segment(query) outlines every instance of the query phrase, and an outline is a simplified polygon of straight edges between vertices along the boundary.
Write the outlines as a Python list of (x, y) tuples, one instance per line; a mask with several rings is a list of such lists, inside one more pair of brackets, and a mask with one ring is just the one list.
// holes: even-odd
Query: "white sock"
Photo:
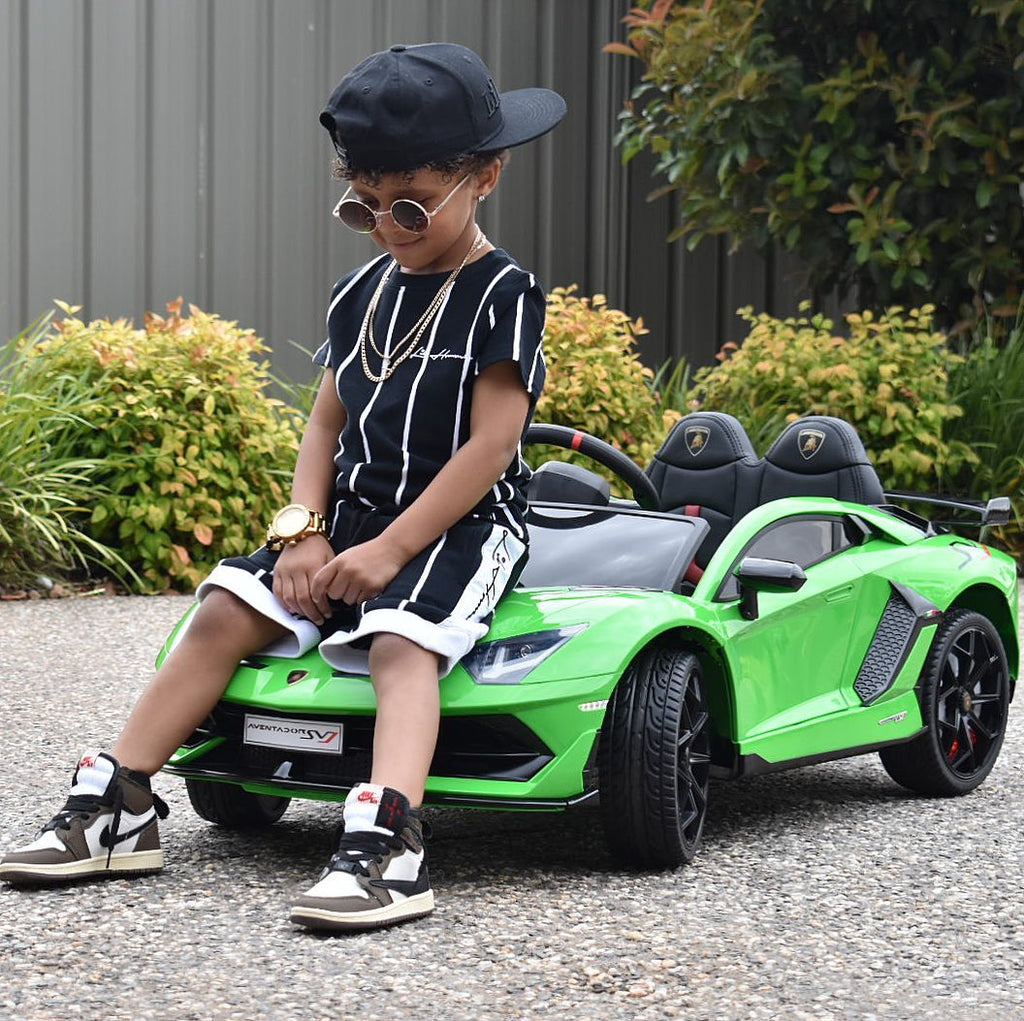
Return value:
[(117, 761), (105, 753), (96, 751), (87, 751), (80, 759), (71, 792), (72, 795), (93, 795), (102, 796), (106, 791), (110, 781), (118, 767)]
[(384, 793), (384, 787), (377, 784), (361, 783), (351, 789), (346, 798), (344, 809), (345, 832), (349, 833), (358, 832), (367, 832), (392, 833), (389, 829), (375, 824), (381, 799)]

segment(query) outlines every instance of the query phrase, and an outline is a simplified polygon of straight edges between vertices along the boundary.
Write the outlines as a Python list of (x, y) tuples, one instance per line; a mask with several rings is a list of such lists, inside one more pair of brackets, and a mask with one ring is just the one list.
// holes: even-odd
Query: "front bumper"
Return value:
[[(374, 699), (369, 679), (333, 673), (315, 651), (299, 660), (252, 659), (242, 665), (217, 707), (170, 759), (164, 771), (184, 778), (234, 783), (253, 793), (328, 800), (341, 800), (352, 786), (369, 778), (374, 726)], [(615, 679), (584, 678), (533, 685), (479, 686), (459, 668), (442, 681), (442, 714), (436, 751), (426, 785), (426, 803), (538, 809), (565, 808), (596, 793), (596, 745), (606, 703)], [(268, 721), (306, 721), (322, 732), (342, 730), (340, 755), (301, 748), (268, 747), (245, 742), (246, 716)]]

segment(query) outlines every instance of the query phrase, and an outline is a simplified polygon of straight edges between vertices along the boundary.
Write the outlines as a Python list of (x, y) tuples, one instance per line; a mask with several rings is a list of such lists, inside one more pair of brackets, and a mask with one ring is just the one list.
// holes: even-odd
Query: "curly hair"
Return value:
[[(508, 148), (486, 152), (460, 154), (444, 160), (430, 162), (425, 165), (400, 172), (408, 182), (420, 170), (425, 169), (441, 174), (445, 182), (471, 174), (477, 173), (497, 158), (504, 167), (508, 162), (510, 153)], [(353, 166), (340, 152), (333, 162), (332, 175), (339, 180), (350, 181), (357, 177), (366, 181), (369, 185), (376, 187), (387, 172), (379, 169), (369, 169)]]

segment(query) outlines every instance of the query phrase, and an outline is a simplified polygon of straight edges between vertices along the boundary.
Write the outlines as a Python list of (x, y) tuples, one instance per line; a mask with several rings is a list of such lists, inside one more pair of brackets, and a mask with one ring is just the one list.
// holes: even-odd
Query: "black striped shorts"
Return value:
[[(317, 645), (326, 662), (345, 672), (366, 673), (369, 643), (373, 633), (384, 632), (399, 634), (440, 656), (440, 676), (445, 676), (487, 631), (496, 604), (514, 585), (526, 562), (527, 547), (510, 528), (488, 521), (463, 518), (408, 563), (379, 595), (356, 606), (333, 601), (332, 616), (319, 626), (307, 619), (293, 616), (273, 595), (273, 569), (279, 554), (263, 547), (250, 555), (223, 559), (196, 591), (200, 601), (214, 588), (226, 589), (289, 631), (262, 652), (295, 658)], [(395, 517), (341, 503), (334, 514), (330, 542), (336, 553), (378, 536)]]

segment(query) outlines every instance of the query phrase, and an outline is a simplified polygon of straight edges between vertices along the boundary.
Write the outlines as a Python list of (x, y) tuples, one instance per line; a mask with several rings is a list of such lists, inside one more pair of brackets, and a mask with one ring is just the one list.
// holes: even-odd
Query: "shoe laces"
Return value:
[(413, 850), (412, 846), (397, 834), (368, 831), (360, 831), (352, 833), (342, 832), (338, 838), (335, 852), (327, 866), (327, 871), (340, 871), (369, 876), (369, 864), (374, 863), (380, 865), (391, 851), (407, 848)]
[[(111, 798), (94, 794), (69, 796), (63, 808), (41, 829), (40, 834), (50, 831), (70, 829), (75, 819), (86, 820), (92, 815), (103, 809), (110, 808), (113, 814), (108, 831), (100, 835), (100, 845), (108, 847), (107, 867), (109, 868), (114, 847), (116, 846), (124, 803), (124, 792), (121, 783), (116, 783)], [(153, 808), (160, 820), (168, 817), (169, 810), (165, 802), (155, 793), (150, 792), (153, 800)]]
[(68, 799), (63, 808), (46, 824), (41, 828), (40, 833), (56, 830), (69, 830), (75, 818), (84, 820), (105, 806), (101, 797), (97, 795), (72, 795)]
[[(371, 862), (380, 865), (391, 850), (407, 849), (416, 854), (421, 848), (402, 835), (407, 827), (396, 833), (386, 833), (374, 831), (359, 831), (346, 833), (343, 821), (335, 828), (331, 843), (337, 848), (323, 873), (342, 871), (369, 876), (368, 867)], [(421, 843), (430, 839), (433, 833), (428, 821), (420, 820), (420, 830)]]

